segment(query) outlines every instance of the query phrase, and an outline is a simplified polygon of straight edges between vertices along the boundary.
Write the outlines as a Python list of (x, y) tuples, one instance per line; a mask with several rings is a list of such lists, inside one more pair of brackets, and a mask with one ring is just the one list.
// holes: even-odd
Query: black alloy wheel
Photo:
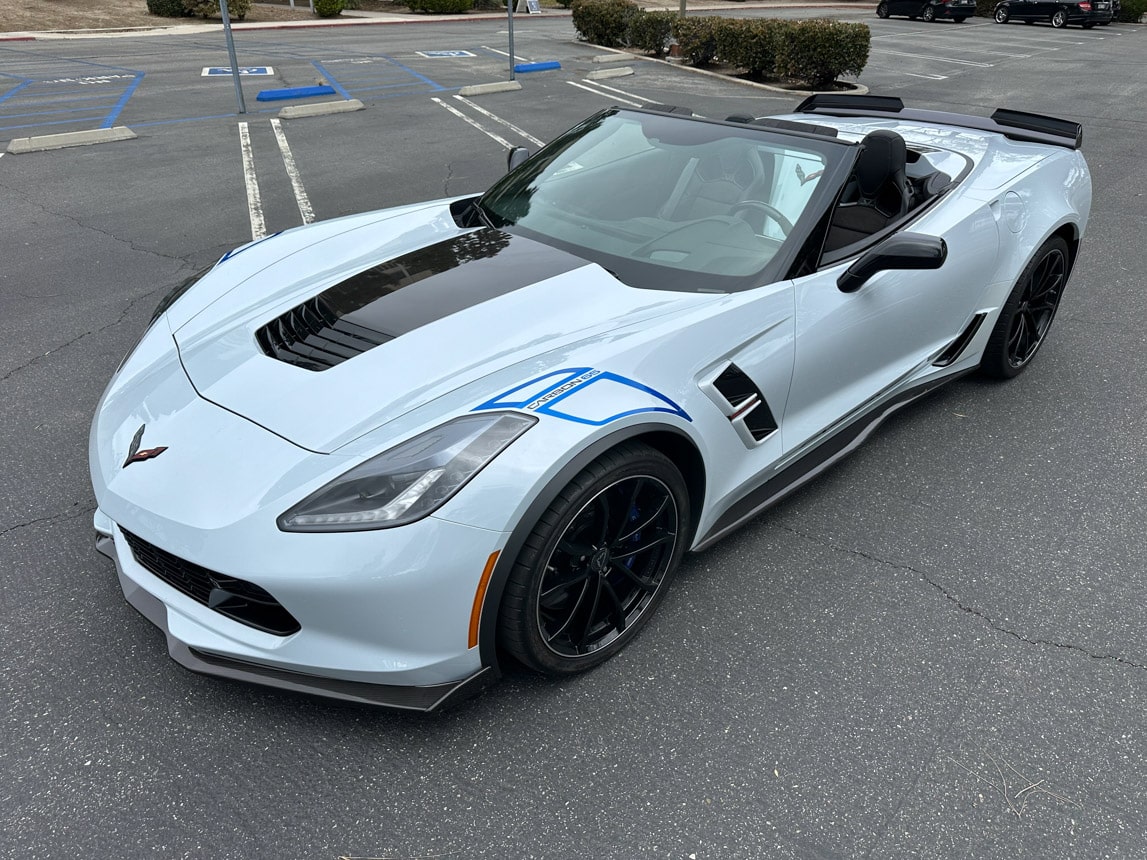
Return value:
[(1065, 241), (1056, 235), (1043, 245), (1025, 268), (1003, 308), (987, 344), (981, 364), (983, 374), (997, 378), (1010, 378), (1016, 376), (1026, 368), (1044, 341), (1058, 308), (1069, 273), (1069, 251)]
[(882, 19), (887, 19), (890, 15), (889, 7), (887, 2), (880, 2), (877, 7), (876, 12), (877, 16)]
[(924, 22), (931, 23), (935, 21), (936, 17), (935, 8), (931, 5), (927, 5), (924, 9), (922, 15)]
[(627, 443), (601, 456), (575, 477), (541, 516), (510, 574), (499, 618), (499, 638), (503, 647), (525, 665), (548, 675), (568, 675), (591, 668), (617, 653), (642, 628), (662, 599), (684, 551), (689, 528), (689, 500), (684, 481), (675, 466), (658, 451), (641, 443)]
[(1051, 23), (1053, 27), (1062, 29), (1066, 27), (1068, 23), (1068, 15), (1065, 9), (1059, 9), (1051, 16)]
[(1000, 24), (1005, 24), (1008, 22), (1010, 15), (1008, 8), (1002, 5), (996, 8), (994, 15), (995, 21)]

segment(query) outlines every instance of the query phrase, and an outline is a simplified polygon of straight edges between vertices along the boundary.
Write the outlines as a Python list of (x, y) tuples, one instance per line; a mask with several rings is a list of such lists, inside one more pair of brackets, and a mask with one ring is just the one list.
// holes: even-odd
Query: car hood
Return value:
[[(430, 401), (513, 365), (529, 362), (523, 374), (548, 369), (542, 355), (696, 304), (704, 296), (631, 288), (597, 265), (531, 239), (491, 229), (458, 229), (442, 207), (418, 210), (415, 218), (353, 221), (310, 242), (305, 229), (243, 252), (235, 261), (224, 261), (188, 295), (195, 312), (189, 319), (174, 319), (174, 335), (182, 364), (200, 396), (312, 451), (330, 452)], [(201, 308), (195, 306), (194, 292), (218, 295)]]

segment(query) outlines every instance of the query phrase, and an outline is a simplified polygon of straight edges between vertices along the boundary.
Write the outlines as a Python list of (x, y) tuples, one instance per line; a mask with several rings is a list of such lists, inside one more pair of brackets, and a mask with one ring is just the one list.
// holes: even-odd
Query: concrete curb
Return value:
[(138, 136), (128, 128), (120, 126), (107, 129), (91, 130), (13, 139), (9, 143), (6, 151), (10, 154), (20, 154), (124, 140), (134, 139)]
[(461, 88), (457, 93), (462, 96), (479, 95), (491, 93), (521, 90), (521, 82), (515, 81), (511, 81), (497, 82), (466, 86)]
[(630, 67), (611, 68), (591, 71), (586, 75), (586, 80), (595, 80), (615, 78), (629, 76), (634, 74), (634, 70)]
[(295, 105), (282, 108), (277, 115), (281, 118), (289, 119), (319, 116), (359, 111), (365, 109), (365, 105), (358, 99), (350, 99), (305, 105)]

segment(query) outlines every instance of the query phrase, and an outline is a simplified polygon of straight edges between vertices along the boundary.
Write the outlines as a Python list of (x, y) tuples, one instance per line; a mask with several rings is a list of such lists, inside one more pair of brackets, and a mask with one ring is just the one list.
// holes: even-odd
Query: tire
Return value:
[(1051, 25), (1055, 28), (1059, 29), (1066, 28), (1068, 23), (1068, 16), (1066, 10), (1062, 9), (1058, 9), (1051, 17)]
[(936, 19), (935, 9), (930, 4), (923, 9), (922, 18), (927, 23), (933, 23)]
[(664, 597), (688, 542), (690, 517), (688, 492), (680, 472), (664, 455), (644, 443), (626, 443), (607, 452), (581, 471), (561, 492), (536, 523), (510, 573), (499, 614), (498, 639), (502, 647), (524, 665), (548, 676), (566, 676), (590, 669), (613, 656), (638, 634)]
[(1008, 8), (1004, 6), (1000, 6), (996, 8), (993, 16), (996, 23), (1003, 24), (1008, 23), (1010, 16)]
[(1015, 377), (1028, 366), (1045, 339), (1059, 305), (1069, 272), (1070, 258), (1067, 244), (1061, 237), (1053, 236), (1042, 245), (1024, 269), (1002, 309), (985, 349), (980, 366), (981, 372), (988, 377), (1003, 379)]
[(877, 7), (876, 12), (877, 16), (882, 19), (886, 19), (889, 18), (890, 14), (889, 8), (887, 2), (880, 2)]

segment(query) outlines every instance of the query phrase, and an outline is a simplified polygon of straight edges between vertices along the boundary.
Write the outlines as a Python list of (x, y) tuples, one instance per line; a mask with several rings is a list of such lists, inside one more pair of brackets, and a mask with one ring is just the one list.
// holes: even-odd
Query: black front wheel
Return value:
[(1066, 27), (1068, 23), (1068, 15), (1065, 9), (1058, 9), (1051, 17), (1051, 23), (1053, 27), (1061, 29)]
[(1000, 24), (1005, 24), (1009, 21), (1010, 15), (1009, 11), (1004, 5), (996, 8), (994, 15), (994, 20)]
[(887, 2), (880, 2), (877, 7), (876, 12), (877, 16), (882, 19), (887, 19), (890, 15), (889, 7)]
[(931, 23), (935, 21), (936, 17), (935, 9), (930, 5), (924, 8), (922, 15), (924, 22)]
[(626, 443), (600, 456), (573, 479), (539, 519), (511, 571), (499, 615), (499, 640), (504, 649), (525, 665), (550, 676), (570, 675), (594, 667), (620, 651), (642, 628), (664, 596), (686, 546), (689, 529), (689, 499), (684, 480), (672, 462), (652, 447), (639, 443)]
[(1044, 341), (1058, 308), (1069, 272), (1069, 248), (1062, 238), (1055, 236), (1045, 242), (1025, 268), (1004, 305), (985, 349), (980, 368), (985, 375), (1001, 379), (1014, 377), (1026, 368)]

